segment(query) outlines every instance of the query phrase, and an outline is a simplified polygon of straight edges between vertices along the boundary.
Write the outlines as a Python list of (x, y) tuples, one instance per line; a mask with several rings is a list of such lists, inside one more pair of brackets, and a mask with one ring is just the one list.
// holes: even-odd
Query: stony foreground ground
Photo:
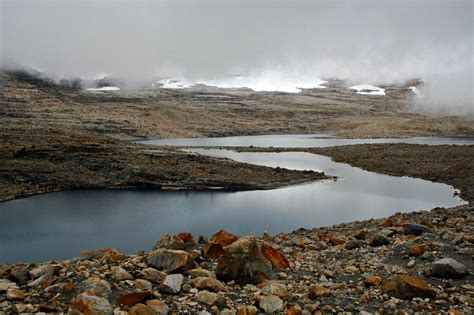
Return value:
[(71, 314), (199, 314), (250, 314), (265, 313), (302, 314), (378, 312), (383, 313), (423, 312), (469, 314), (474, 310), (473, 258), (474, 252), (474, 224), (473, 209), (467, 206), (457, 208), (400, 214), (385, 219), (356, 222), (309, 230), (302, 229), (286, 234), (238, 237), (221, 230), (209, 240), (201, 236), (197, 243), (191, 234), (166, 235), (157, 242), (153, 250), (126, 256), (113, 249), (83, 251), (80, 258), (37, 264), (0, 265), (0, 308), (5, 314), (28, 312), (67, 312)]

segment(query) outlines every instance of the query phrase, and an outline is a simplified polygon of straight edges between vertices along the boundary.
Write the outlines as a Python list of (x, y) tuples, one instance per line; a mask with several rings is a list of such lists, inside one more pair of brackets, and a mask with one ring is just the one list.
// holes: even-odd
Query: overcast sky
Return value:
[(389, 83), (415, 77), (442, 81), (445, 87), (453, 79), (459, 94), (451, 90), (442, 92), (472, 106), (473, 38), (473, 0), (390, 1), (386, 0), (312, 1), (236, 1), (164, 1), (60, 0), (1, 0), (1, 55), (3, 60), (13, 60), (20, 64), (63, 75), (95, 76), (102, 73), (135, 79), (167, 76), (195, 79), (215, 79), (230, 74), (256, 75), (263, 72), (310, 78), (336, 76), (366, 83)]

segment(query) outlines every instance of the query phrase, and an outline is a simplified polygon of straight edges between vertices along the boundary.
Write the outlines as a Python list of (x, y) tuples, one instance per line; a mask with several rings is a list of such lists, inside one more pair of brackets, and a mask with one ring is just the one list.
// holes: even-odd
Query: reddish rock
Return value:
[(357, 240), (362, 240), (366, 238), (366, 237), (369, 233), (369, 231), (365, 229), (361, 230), (360, 230), (353, 234), (354, 238), (359, 239)]
[(327, 289), (321, 286), (317, 285), (311, 285), (308, 292), (308, 296), (311, 300), (315, 300), (321, 297), (327, 297), (331, 295), (331, 292)]
[(188, 244), (190, 245), (194, 245), (195, 243), (194, 237), (190, 233), (182, 232), (177, 235), (183, 242)]
[(118, 297), (117, 302), (118, 304), (127, 305), (133, 305), (142, 301), (151, 295), (151, 291), (136, 291), (134, 292), (129, 292), (122, 294)]
[(286, 315), (297, 315), (301, 313), (301, 312), (295, 305), (291, 305), (286, 311)]
[(343, 238), (334, 236), (330, 236), (328, 241), (330, 241), (328, 242), (334, 245), (340, 245), (345, 243), (345, 240)]
[(410, 248), (409, 250), (409, 254), (413, 256), (419, 256), (423, 254), (428, 248), (428, 245), (426, 244), (419, 244), (421, 245), (416, 245)]
[(415, 297), (426, 298), (434, 298), (436, 295), (436, 291), (424, 281), (407, 275), (400, 275), (396, 277), (385, 281), (382, 285), (381, 290), (382, 294), (387, 294), (395, 297), (401, 299), (411, 299)]
[(290, 265), (287, 259), (278, 251), (269, 245), (265, 243), (263, 243), (261, 247), (261, 251), (264, 256), (269, 260), (274, 268), (282, 269), (286, 269), (290, 268)]
[(371, 277), (367, 277), (364, 281), (367, 287), (368, 286), (375, 286), (379, 285), (382, 281), (381, 277), (373, 276)]
[(209, 241), (210, 242), (218, 243), (223, 247), (225, 247), (231, 244), (240, 238), (223, 230), (220, 230), (220, 231), (213, 235)]
[(219, 243), (213, 242), (209, 242), (207, 246), (204, 251), (204, 257), (205, 257), (209, 259), (217, 259), (218, 257), (224, 253), (224, 251), (223, 246)]
[(394, 225), (392, 221), (390, 219), (386, 219), (381, 223), (378, 225), (381, 227), (390, 227)]

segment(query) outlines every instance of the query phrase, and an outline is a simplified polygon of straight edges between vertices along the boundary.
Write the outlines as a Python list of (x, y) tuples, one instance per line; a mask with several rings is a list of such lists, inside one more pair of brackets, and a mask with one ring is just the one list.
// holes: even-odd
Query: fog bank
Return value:
[(229, 75), (245, 75), (252, 82), (263, 86), (304, 85), (317, 85), (318, 78), (335, 77), (346, 79), (352, 84), (382, 84), (399, 83), (412, 78), (421, 78), (430, 83), (424, 94), (429, 96), (417, 99), (416, 108), (422, 110), (445, 110), (456, 113), (473, 112), (473, 5), (471, 0), (390, 1), (386, 0), (334, 1), (247, 1), (243, 0), (215, 1), (153, 1), (19, 0), (15, 1), (1, 0), (1, 53), (2, 63), (13, 60), (17, 63), (61, 75), (73, 75), (88, 78), (95, 78), (106, 75), (136, 80), (175, 78), (193, 82), (229, 82)]

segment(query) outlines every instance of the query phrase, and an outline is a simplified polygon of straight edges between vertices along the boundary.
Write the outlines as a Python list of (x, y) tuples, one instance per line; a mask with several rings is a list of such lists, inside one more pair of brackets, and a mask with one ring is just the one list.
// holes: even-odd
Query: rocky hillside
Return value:
[(376, 312), (393, 313), (397, 310), (408, 312), (472, 313), (474, 309), (473, 261), (474, 249), (474, 224), (473, 208), (463, 206), (457, 208), (398, 214), (386, 219), (363, 221), (310, 230), (302, 229), (286, 234), (238, 237), (221, 230), (208, 240), (202, 235), (197, 241), (188, 233), (163, 236), (151, 251), (128, 255), (121, 254), (115, 249), (84, 250), (80, 257), (69, 260), (35, 264), (0, 265), (0, 314), (43, 312), (67, 312), (71, 314), (271, 314), (316, 314), (340, 312)]

